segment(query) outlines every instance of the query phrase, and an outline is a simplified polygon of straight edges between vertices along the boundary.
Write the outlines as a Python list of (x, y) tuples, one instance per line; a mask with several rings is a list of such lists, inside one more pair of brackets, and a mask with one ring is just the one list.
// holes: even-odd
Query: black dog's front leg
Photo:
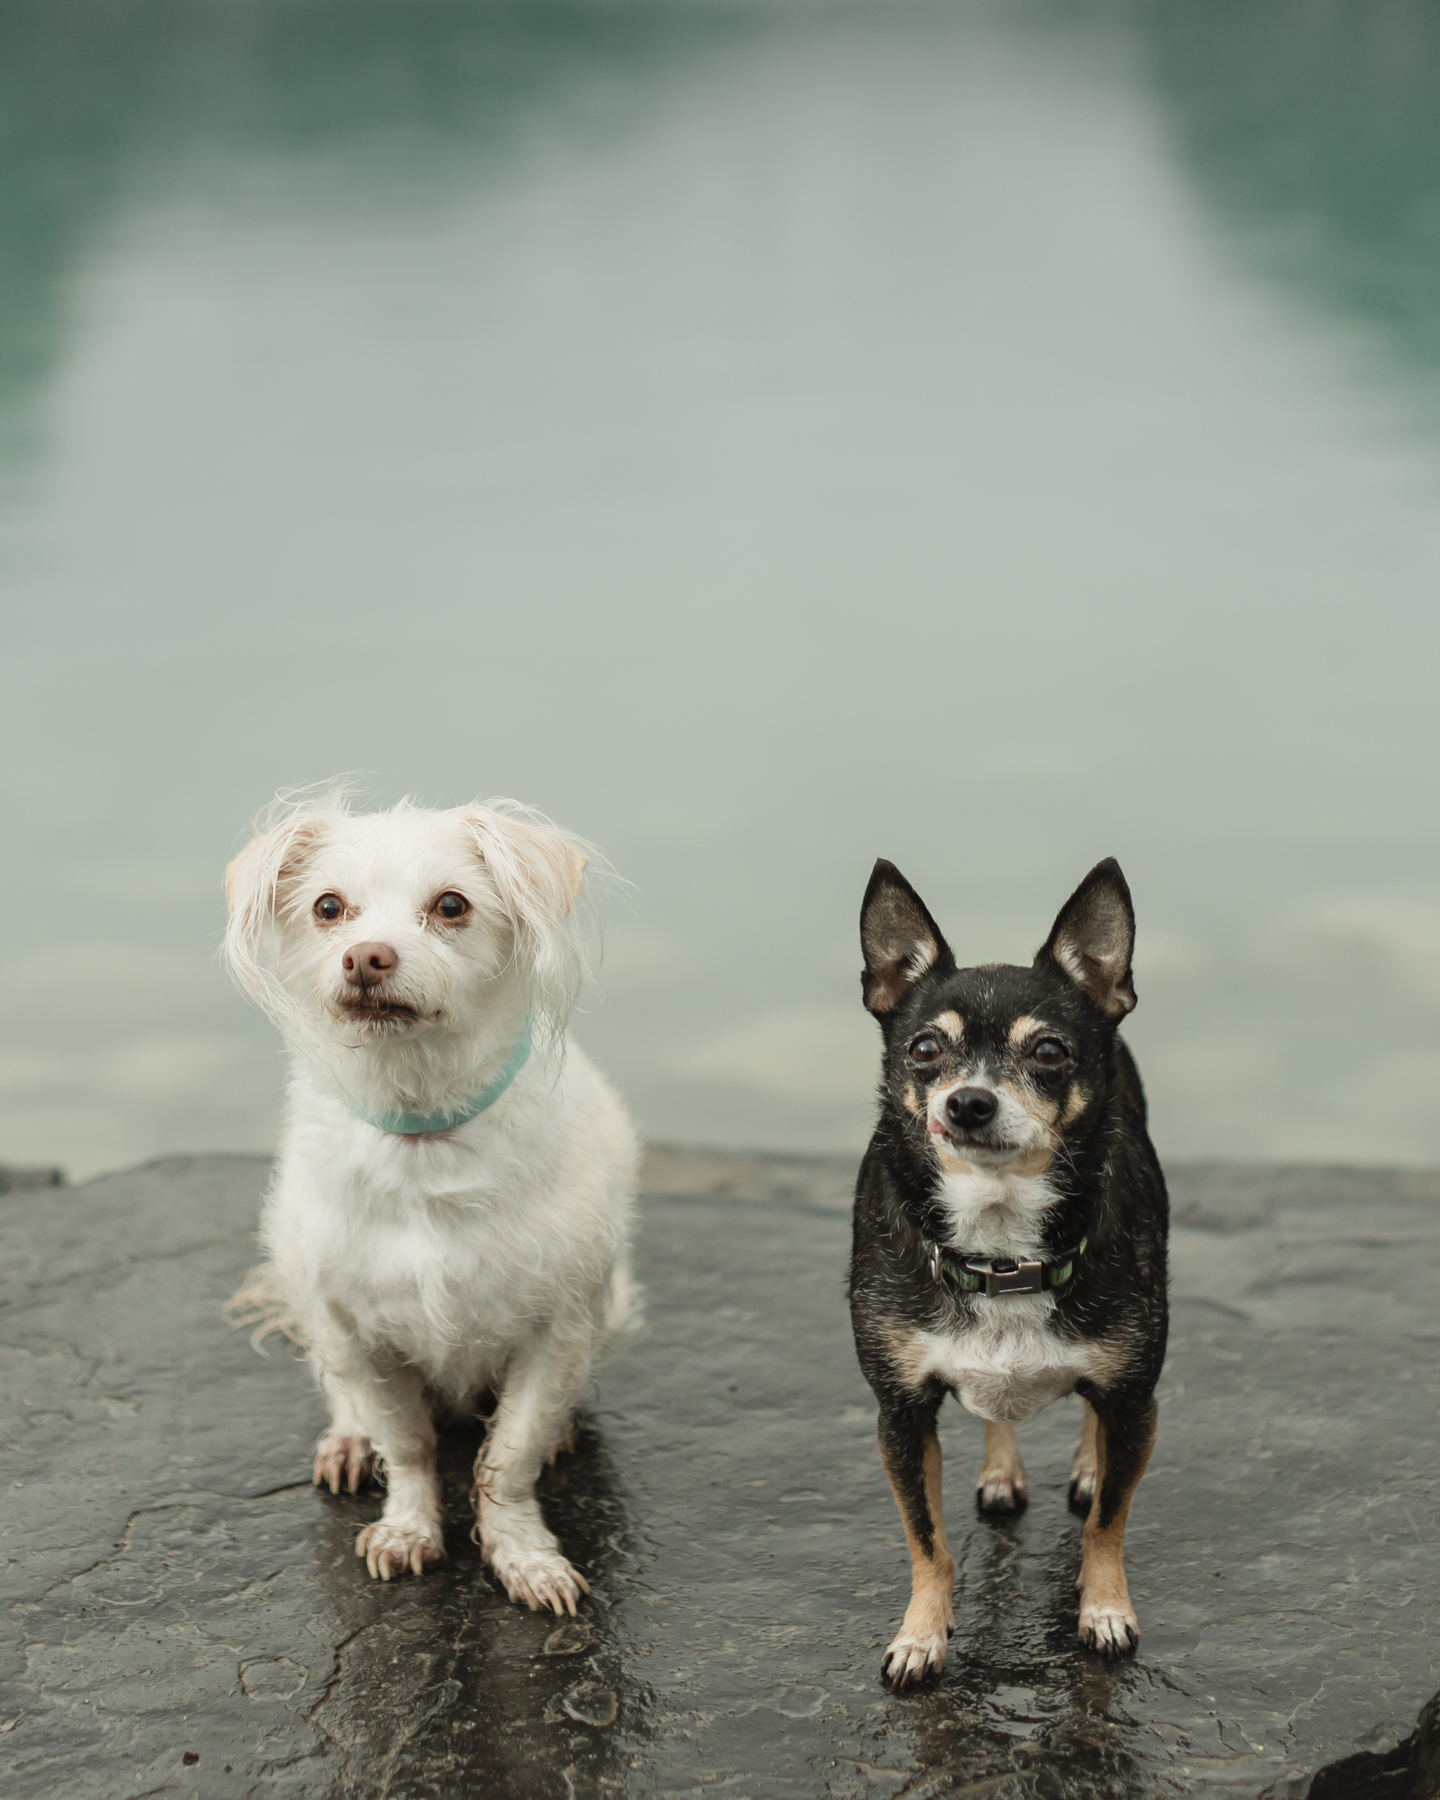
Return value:
[(898, 1690), (941, 1670), (951, 1629), (954, 1565), (946, 1538), (943, 1515), (940, 1444), (936, 1432), (937, 1400), (897, 1400), (882, 1401), (879, 1425), (880, 1454), (904, 1524), (912, 1565), (912, 1596), (899, 1632), (882, 1659), (882, 1677)]
[(1083, 1390), (1097, 1417), (1095, 1490), (1083, 1536), (1079, 1636), (1084, 1644), (1113, 1659), (1133, 1650), (1138, 1642), (1138, 1624), (1130, 1602), (1123, 1564), (1125, 1532), (1132, 1500), (1153, 1451), (1157, 1427), (1157, 1410), (1152, 1393), (1104, 1395), (1092, 1390)]

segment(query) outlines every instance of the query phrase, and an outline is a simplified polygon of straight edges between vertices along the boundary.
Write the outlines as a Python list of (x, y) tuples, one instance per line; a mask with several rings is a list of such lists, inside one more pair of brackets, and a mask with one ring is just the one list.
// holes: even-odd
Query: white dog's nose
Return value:
[(378, 984), (395, 971), (398, 964), (398, 955), (392, 946), (377, 941), (357, 944), (346, 951), (342, 963), (346, 984), (364, 989)]

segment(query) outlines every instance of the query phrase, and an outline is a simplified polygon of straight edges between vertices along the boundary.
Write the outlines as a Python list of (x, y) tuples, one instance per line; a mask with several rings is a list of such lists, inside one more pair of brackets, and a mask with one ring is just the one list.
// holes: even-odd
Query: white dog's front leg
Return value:
[(586, 1579), (566, 1560), (555, 1537), (544, 1522), (534, 1489), (544, 1459), (565, 1429), (589, 1376), (590, 1345), (546, 1336), (517, 1354), (508, 1368), (475, 1472), (478, 1533), (483, 1555), (512, 1600), (575, 1615), (580, 1593), (590, 1591)]
[(338, 1495), (343, 1487), (351, 1494), (356, 1494), (374, 1471), (374, 1448), (356, 1411), (348, 1390), (322, 1373), (321, 1378), (331, 1408), (331, 1424), (317, 1442), (313, 1473), (314, 1484), (328, 1487), (332, 1495)]
[(420, 1373), (402, 1363), (380, 1367), (358, 1347), (335, 1335), (317, 1347), (335, 1423), (321, 1442), (322, 1453), (331, 1437), (344, 1436), (349, 1444), (368, 1440), (383, 1467), (387, 1493), (380, 1519), (360, 1531), (355, 1552), (365, 1558), (370, 1575), (385, 1580), (409, 1570), (417, 1575), (444, 1555), (440, 1488), (435, 1463), (436, 1435)]

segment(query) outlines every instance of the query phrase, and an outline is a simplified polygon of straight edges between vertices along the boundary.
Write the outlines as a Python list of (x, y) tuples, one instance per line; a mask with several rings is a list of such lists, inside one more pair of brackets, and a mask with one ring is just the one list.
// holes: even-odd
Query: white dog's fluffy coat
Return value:
[[(478, 1536), (484, 1556), (512, 1599), (573, 1613), (584, 1582), (544, 1523), (533, 1489), (544, 1460), (562, 1439), (601, 1356), (633, 1310), (628, 1247), (639, 1149), (622, 1103), (563, 1031), (583, 963), (574, 911), (587, 859), (575, 840), (505, 801), (435, 812), (404, 802), (387, 812), (352, 815), (342, 797), (291, 805), (229, 866), (227, 956), (238, 981), (280, 1024), (294, 1064), (276, 1176), (263, 1213), (262, 1236), (280, 1295), (296, 1317), (329, 1401), (333, 1421), (316, 1448), (315, 1481), (354, 1490), (377, 1457), (388, 1483), (382, 1516), (356, 1542), (373, 1576), (415, 1571), (444, 1554), (432, 1405), (468, 1408), (485, 1389), (499, 1397), (476, 1468)], [(535, 1048), (507, 1090), (472, 1121), (435, 1134), (402, 1136), (356, 1115), (445, 1114), (482, 1095), (505, 1069), (530, 1020)]]

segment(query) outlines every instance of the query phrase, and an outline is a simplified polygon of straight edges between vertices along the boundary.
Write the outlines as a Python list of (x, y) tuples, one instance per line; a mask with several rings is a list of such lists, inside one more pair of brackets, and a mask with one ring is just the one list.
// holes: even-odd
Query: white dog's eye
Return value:
[(328, 923), (333, 922), (342, 916), (345, 909), (342, 900), (332, 892), (321, 896), (314, 904), (313, 913), (317, 920)]
[(458, 892), (450, 891), (441, 895), (434, 905), (433, 911), (441, 918), (447, 921), (454, 921), (460, 919), (471, 910), (469, 902)]

